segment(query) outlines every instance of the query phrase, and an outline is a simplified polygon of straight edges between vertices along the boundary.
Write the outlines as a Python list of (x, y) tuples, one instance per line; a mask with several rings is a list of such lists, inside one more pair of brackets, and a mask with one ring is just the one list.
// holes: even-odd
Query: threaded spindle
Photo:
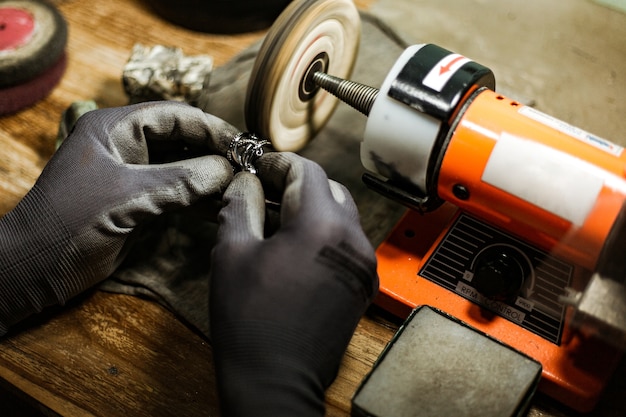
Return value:
[(313, 81), (320, 87), (368, 117), (372, 106), (378, 94), (379, 90), (375, 88), (349, 80), (345, 80), (322, 72), (317, 72), (313, 74)]

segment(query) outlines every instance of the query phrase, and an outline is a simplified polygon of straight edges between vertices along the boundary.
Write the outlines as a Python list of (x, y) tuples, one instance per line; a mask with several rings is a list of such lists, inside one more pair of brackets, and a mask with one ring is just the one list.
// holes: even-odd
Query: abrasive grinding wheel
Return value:
[(10, 87), (0, 88), (0, 116), (11, 114), (33, 105), (47, 96), (58, 83), (61, 79), (65, 71), (67, 63), (67, 58), (66, 54), (62, 54), (58, 61), (42, 73), (27, 81)]
[(281, 14), (270, 29), (261, 47), (249, 81), (245, 107), (246, 122), (248, 130), (271, 141), (275, 149), (281, 151), (296, 151), (302, 148), (324, 125), (332, 114), (338, 101), (335, 97), (317, 87), (312, 78), (313, 74), (319, 71), (345, 79), (349, 78), (356, 59), (360, 37), (360, 19), (358, 11), (351, 0), (295, 0)]
[(67, 25), (58, 10), (46, 2), (33, 0), (8, 0), (0, 2), (0, 88), (18, 85), (34, 78), (49, 69), (59, 61), (64, 51), (67, 40)]
[(0, 2), (0, 115), (10, 114), (30, 106), (47, 96), (61, 79), (67, 65), (67, 55), (65, 51), (68, 32), (66, 22), (57, 9), (44, 1), (30, 0), (9, 0)]

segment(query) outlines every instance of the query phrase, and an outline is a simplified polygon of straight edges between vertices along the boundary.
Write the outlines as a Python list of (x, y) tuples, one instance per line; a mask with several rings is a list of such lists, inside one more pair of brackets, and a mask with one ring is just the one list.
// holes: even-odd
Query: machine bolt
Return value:
[(459, 184), (455, 184), (453, 187), (453, 193), (457, 198), (461, 200), (465, 200), (469, 199), (470, 195), (470, 192), (468, 188), (463, 185)]
[(372, 106), (378, 94), (379, 90), (375, 88), (366, 85), (332, 76), (323, 72), (319, 71), (313, 74), (313, 81), (320, 87), (368, 117)]

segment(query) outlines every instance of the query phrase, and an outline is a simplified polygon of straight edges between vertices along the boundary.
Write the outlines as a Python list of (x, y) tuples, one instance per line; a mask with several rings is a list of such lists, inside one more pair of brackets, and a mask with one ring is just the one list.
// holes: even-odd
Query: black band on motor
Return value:
[[(486, 87), (495, 91), (495, 78), (493, 72), (486, 67), (459, 55), (452, 58), (453, 53), (436, 45), (428, 44), (418, 50), (400, 72), (390, 87), (389, 96), (418, 110), (445, 122), (449, 120), (457, 106), (468, 92), (479, 87)], [(440, 89), (429, 87), (425, 81), (431, 70), (435, 71), (450, 72), (447, 76)], [(463, 64), (456, 68), (452, 65), (448, 66), (444, 63), (447, 56)]]

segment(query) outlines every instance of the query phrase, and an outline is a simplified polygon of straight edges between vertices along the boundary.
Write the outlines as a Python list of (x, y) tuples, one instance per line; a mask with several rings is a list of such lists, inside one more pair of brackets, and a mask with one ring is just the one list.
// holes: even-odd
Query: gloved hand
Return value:
[(228, 161), (221, 156), (209, 155), (164, 164), (150, 165), (152, 153), (148, 145), (174, 152), (185, 147), (202, 148), (205, 154), (224, 153), (231, 138), (239, 132), (231, 125), (188, 105), (170, 102), (154, 102), (132, 106), (93, 111), (81, 116), (72, 132), (46, 166), (34, 186), (13, 210), (0, 219), (0, 335), (4, 334), (10, 325), (47, 306), (61, 303), (107, 277), (123, 259), (125, 242), (136, 227), (162, 213), (190, 205), (201, 198), (222, 192), (232, 178), (232, 169)]
[[(219, 214), (218, 238), (212, 253), (210, 304), (211, 334), (221, 405), (226, 416), (322, 416), (324, 412), (324, 391), (335, 378), (342, 357), (360, 318), (377, 292), (378, 284), (374, 251), (360, 226), (357, 208), (346, 188), (329, 180), (320, 166), (295, 154), (285, 153), (268, 153), (257, 161), (259, 179), (249, 173), (237, 173), (224, 195), (225, 205)], [(269, 195), (282, 195), (279, 229), (269, 237), (264, 235), (265, 198), (261, 182)]]

